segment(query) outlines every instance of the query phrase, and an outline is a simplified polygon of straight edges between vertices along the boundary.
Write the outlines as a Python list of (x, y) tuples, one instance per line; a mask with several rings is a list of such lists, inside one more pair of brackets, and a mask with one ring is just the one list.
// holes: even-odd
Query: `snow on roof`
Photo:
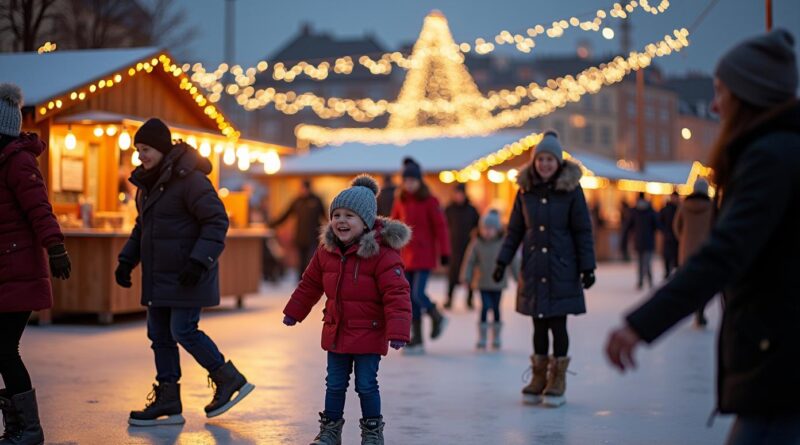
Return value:
[(114, 73), (158, 54), (161, 49), (153, 47), (146, 48), (58, 51), (44, 54), (32, 53), (18, 53), (0, 54), (0, 82), (9, 82), (18, 85), (22, 90), (26, 106), (33, 106), (86, 84), (94, 80)]
[(662, 182), (672, 184), (685, 184), (688, 180), (693, 167), (693, 162), (650, 162), (646, 164), (645, 173), (649, 176), (654, 178), (649, 181)]
[(638, 180), (647, 181), (648, 179), (641, 172), (620, 168), (617, 164), (615, 160), (596, 154), (588, 152), (576, 150), (569, 150), (568, 153), (576, 160), (596, 176), (613, 180), (619, 180), (623, 179), (630, 180)]
[(403, 157), (410, 156), (419, 162), (424, 172), (438, 172), (446, 170), (460, 170), (476, 160), (500, 149), (507, 144), (516, 142), (530, 133), (529, 132), (503, 132), (483, 137), (430, 139), (413, 141), (403, 146), (391, 144), (369, 145), (361, 143), (348, 143), (335, 147), (326, 147), (312, 150), (310, 153), (285, 159), (279, 174), (288, 175), (338, 174), (354, 174), (365, 172), (376, 174), (393, 173), (401, 169)]

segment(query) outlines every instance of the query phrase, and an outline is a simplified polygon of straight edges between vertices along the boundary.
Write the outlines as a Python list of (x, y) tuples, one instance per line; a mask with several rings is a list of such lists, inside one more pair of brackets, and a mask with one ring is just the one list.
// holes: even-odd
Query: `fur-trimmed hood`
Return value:
[[(564, 160), (560, 168), (554, 181), (554, 189), (560, 191), (570, 192), (576, 189), (582, 176), (582, 172), (580, 166), (575, 162), (568, 160)], [(542, 179), (534, 171), (533, 160), (521, 168), (521, 172), (517, 180), (517, 182), (521, 189), (526, 192), (530, 191), (537, 185), (542, 184)]]
[[(377, 218), (374, 229), (362, 235), (356, 254), (363, 259), (374, 257), (379, 253), (381, 244), (396, 250), (400, 250), (408, 244), (411, 238), (411, 228), (405, 224), (399, 221), (382, 217)], [(339, 250), (331, 224), (329, 222), (324, 228), (320, 235), (320, 245), (326, 250), (333, 253)]]

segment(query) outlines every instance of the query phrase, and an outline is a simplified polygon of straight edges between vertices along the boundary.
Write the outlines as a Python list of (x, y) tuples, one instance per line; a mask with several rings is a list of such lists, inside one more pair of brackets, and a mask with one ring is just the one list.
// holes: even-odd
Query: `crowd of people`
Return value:
[[(524, 403), (556, 407), (565, 404), (566, 378), (570, 362), (568, 316), (586, 314), (585, 291), (595, 285), (596, 262), (591, 213), (580, 184), (581, 168), (565, 156), (557, 133), (547, 131), (518, 175), (518, 187), (507, 224), (496, 209), (476, 210), (462, 186), (455, 189), (452, 203), (444, 209), (425, 182), (421, 164), (407, 157), (400, 166), (402, 182), (397, 188), (386, 178), (383, 194), (374, 178), (359, 175), (326, 206), (306, 181), (300, 196), (271, 225), (278, 226), (293, 215), (297, 220), (294, 243), (299, 253), (299, 283), (283, 309), (285, 326), (303, 323), (324, 294), (321, 346), (327, 353), (326, 393), (314, 445), (341, 444), (346, 393), (351, 373), (361, 402), (361, 444), (383, 445), (384, 420), (378, 383), (378, 364), (391, 348), (417, 355), (424, 353), (424, 320), (430, 320), (430, 339), (440, 338), (449, 321), (426, 291), (429, 278), (437, 267), (447, 267), (448, 286), (443, 308), (451, 309), (457, 287), (466, 286), (468, 307), (473, 307), (473, 293), (481, 294), (476, 348), (502, 348), (501, 296), (511, 277), (517, 282), (515, 310), (532, 321), (531, 380), (521, 390)], [(721, 291), (725, 301), (719, 346), (718, 411), (737, 415), (728, 444), (787, 444), (800, 442), (800, 382), (800, 305), (793, 271), (799, 268), (800, 170), (800, 108), (796, 96), (798, 78), (793, 36), (779, 30), (741, 42), (721, 58), (716, 71), (714, 108), (723, 123), (712, 158), (715, 201), (709, 197), (709, 183), (698, 179), (692, 194), (682, 201), (675, 194), (658, 214), (643, 193), (626, 216), (623, 232), (631, 237), (638, 257), (638, 288), (655, 286), (651, 264), (656, 247), (656, 230), (662, 230), (665, 282), (645, 303), (628, 314), (607, 340), (606, 355), (622, 372), (635, 366), (634, 351), (641, 342), (652, 343), (685, 317), (695, 314), (697, 324), (705, 325), (704, 306)], [(155, 383), (145, 408), (129, 412), (133, 427), (183, 423), (180, 384), (179, 344), (208, 372), (214, 394), (205, 409), (207, 417), (221, 416), (255, 388), (199, 327), (202, 309), (219, 304), (218, 259), (224, 248), (229, 218), (208, 177), (212, 164), (186, 143), (173, 141), (167, 125), (154, 117), (139, 128), (133, 140), (141, 162), (129, 179), (136, 188), (137, 221), (118, 259), (115, 278), (120, 287), (131, 287), (133, 269), (141, 267), (141, 304), (147, 308), (147, 334), (155, 357)], [(69, 280), (71, 263), (36, 160), (46, 146), (35, 134), (21, 132), (22, 93), (14, 85), (0, 84), (0, 371), (5, 387), (0, 394), (5, 429), (0, 445), (43, 444), (35, 391), (19, 352), (19, 341), (32, 312), (52, 305), (51, 277)]]

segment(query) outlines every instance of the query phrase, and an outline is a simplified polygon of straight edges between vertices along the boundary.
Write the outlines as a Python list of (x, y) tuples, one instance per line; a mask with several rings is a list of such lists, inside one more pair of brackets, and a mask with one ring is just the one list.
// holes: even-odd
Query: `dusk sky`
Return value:
[[(615, 2), (608, 0), (504, 0), (482, 1), (448, 0), (429, 1), (343, 0), (302, 0), (286, 1), (236, 0), (236, 62), (248, 67), (271, 55), (295, 35), (303, 22), (309, 22), (315, 30), (327, 32), (340, 37), (356, 37), (372, 32), (388, 50), (395, 50), (402, 44), (416, 39), (425, 15), (435, 9), (441, 10), (448, 19), (452, 33), (458, 42), (472, 42), (479, 37), (490, 39), (502, 30), (520, 32), (539, 23), (546, 26), (555, 20), (568, 19), (575, 14), (580, 18), (591, 18), (597, 9), (609, 9)], [(657, 63), (671, 73), (681, 73), (691, 70), (710, 72), (719, 56), (736, 41), (763, 31), (765, 27), (764, 0), (720, 0), (690, 36), (691, 46), (679, 54), (660, 59)], [(200, 32), (196, 40), (186, 48), (191, 62), (199, 61), (216, 66), (223, 58), (224, 0), (178, 0), (178, 4), (189, 12), (189, 20), (199, 28)], [(638, 8), (631, 16), (634, 28), (633, 43), (637, 50), (652, 41), (658, 40), (676, 28), (689, 27), (712, 0), (673, 0), (665, 13), (653, 16)], [(509, 48), (504, 52), (519, 57), (534, 57), (538, 55), (574, 51), (578, 39), (589, 39), (597, 55), (619, 48), (619, 35), (612, 41), (604, 40), (599, 33), (570, 28), (561, 38), (551, 39), (539, 36), (533, 53), (526, 55)], [(800, 0), (774, 0), (774, 26), (786, 27), (796, 36), (800, 36)], [(618, 30), (621, 19), (608, 18), (604, 23)], [(651, 0), (651, 4), (658, 4), (660, 0)]]

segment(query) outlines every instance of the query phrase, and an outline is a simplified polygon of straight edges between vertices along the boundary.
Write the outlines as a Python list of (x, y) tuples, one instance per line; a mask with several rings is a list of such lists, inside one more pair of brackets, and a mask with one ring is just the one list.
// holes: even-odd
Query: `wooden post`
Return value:
[(766, 0), (766, 29), (768, 32), (772, 30), (772, 0)]

